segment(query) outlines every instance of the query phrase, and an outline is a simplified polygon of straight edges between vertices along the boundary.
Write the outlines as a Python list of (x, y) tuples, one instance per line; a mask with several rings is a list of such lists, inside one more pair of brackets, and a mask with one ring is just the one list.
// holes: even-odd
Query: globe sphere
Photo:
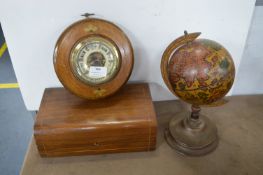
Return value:
[(224, 97), (231, 88), (234, 80), (235, 74), (235, 69), (232, 57), (229, 53), (223, 46), (216, 42), (211, 40), (205, 39), (194, 39), (196, 40), (187, 43), (183, 45), (174, 51), (169, 60), (168, 67), (168, 75), (169, 81), (175, 94), (181, 99), (191, 104), (196, 105), (205, 105), (210, 104)]

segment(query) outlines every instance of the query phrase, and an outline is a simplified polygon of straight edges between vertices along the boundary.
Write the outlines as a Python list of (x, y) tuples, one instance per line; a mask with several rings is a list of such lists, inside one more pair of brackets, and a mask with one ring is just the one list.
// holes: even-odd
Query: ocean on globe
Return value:
[(191, 104), (196, 105), (205, 105), (210, 104), (217, 101), (226, 95), (231, 88), (234, 80), (235, 74), (235, 69), (232, 57), (229, 53), (223, 46), (216, 42), (211, 40), (205, 39), (197, 39), (181, 46), (171, 55), (168, 66), (168, 73), (169, 81), (172, 87), (175, 94), (181, 99)]

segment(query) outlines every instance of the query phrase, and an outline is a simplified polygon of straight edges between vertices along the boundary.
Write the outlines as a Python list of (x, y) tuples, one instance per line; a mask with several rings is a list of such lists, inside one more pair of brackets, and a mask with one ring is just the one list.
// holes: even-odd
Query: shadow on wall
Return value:
[(149, 72), (150, 70), (149, 64), (148, 63), (150, 62), (149, 57), (146, 52), (143, 51), (146, 50), (143, 45), (140, 41), (134, 34), (134, 33), (124, 26), (118, 23), (115, 24), (121, 27), (121, 28), (128, 37), (129, 38), (133, 48), (134, 56), (134, 63), (133, 70), (131, 76), (129, 80), (132, 81), (134, 80), (134, 76), (135, 77), (140, 80), (144, 81), (147, 80), (149, 75), (144, 73), (145, 72)]
[[(151, 94), (153, 101), (171, 100), (178, 99), (178, 98), (173, 95), (168, 89), (169, 88), (164, 88), (160, 85), (156, 83), (152, 83), (154, 82), (150, 83), (149, 84), (151, 92)], [(166, 87), (165, 84), (164, 87)]]
[[(263, 46), (262, 42), (263, 38), (263, 6), (257, 6), (255, 9), (252, 20), (247, 40), (244, 52), (241, 61), (240, 65), (239, 70), (236, 75), (237, 75), (233, 90), (233, 95), (259, 94), (263, 94), (263, 54), (262, 49), (263, 51)], [(262, 0), (262, 4), (263, 4), (263, 0)]]

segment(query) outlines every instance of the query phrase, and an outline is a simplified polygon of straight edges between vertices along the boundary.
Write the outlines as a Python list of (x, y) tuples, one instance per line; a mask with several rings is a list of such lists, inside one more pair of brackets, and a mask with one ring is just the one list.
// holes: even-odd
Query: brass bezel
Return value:
[[(120, 69), (121, 65), (121, 57), (118, 49), (116, 45), (111, 41), (102, 36), (91, 36), (83, 38), (82, 39), (75, 43), (70, 53), (70, 66), (74, 76), (84, 83), (88, 85), (96, 86), (108, 82), (114, 78), (116, 76)], [(110, 75), (110, 77), (98, 82), (93, 82), (88, 80), (79, 74), (79, 73), (76, 67), (77, 58), (80, 50), (87, 45), (88, 42), (94, 42), (103, 43), (107, 45), (110, 49), (114, 55), (117, 59), (117, 64), (116, 64), (114, 69), (115, 69), (113, 74)], [(107, 75), (108, 77), (108, 72)]]

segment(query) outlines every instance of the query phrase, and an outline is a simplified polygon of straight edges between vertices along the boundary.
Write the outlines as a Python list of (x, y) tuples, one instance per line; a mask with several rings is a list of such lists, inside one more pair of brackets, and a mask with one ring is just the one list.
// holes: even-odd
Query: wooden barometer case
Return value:
[(57, 42), (54, 53), (54, 68), (59, 79), (65, 88), (47, 88), (44, 93), (38, 114), (37, 115), (34, 127), (34, 135), (37, 147), (42, 157), (69, 156), (97, 154), (154, 150), (156, 145), (157, 122), (148, 84), (141, 83), (125, 85), (132, 71), (134, 59), (132, 46), (128, 38), (119, 27), (108, 21), (89, 17), (86, 13), (87, 18), (71, 25), (62, 33)]
[(86, 19), (77, 22), (68, 27), (60, 36), (57, 42), (54, 53), (54, 67), (59, 79), (64, 86), (66, 88), (74, 94), (87, 99), (97, 99), (106, 97), (113, 94), (123, 86), (127, 81), (132, 71), (134, 59), (133, 58), (133, 51), (132, 46), (128, 38), (120, 28), (111, 22), (105, 20), (87, 17)]

